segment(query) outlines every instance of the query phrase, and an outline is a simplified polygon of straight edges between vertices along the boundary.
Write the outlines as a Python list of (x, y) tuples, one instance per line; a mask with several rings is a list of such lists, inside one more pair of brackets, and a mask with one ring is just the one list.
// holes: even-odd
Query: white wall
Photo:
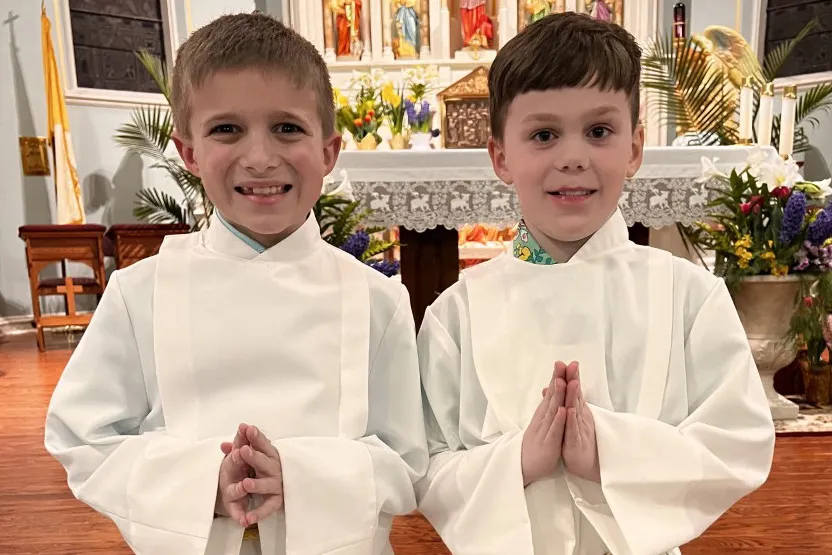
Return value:
[[(19, 155), (18, 136), (46, 136), (47, 129), (40, 24), (40, 3), (36, 0), (0, 0), (0, 101), (0, 166), (2, 173), (0, 184), (0, 318), (32, 313), (23, 242), (17, 236), (18, 227), (25, 224), (53, 223), (54, 198), (52, 177), (23, 177)], [(159, 170), (151, 170), (141, 158), (127, 155), (112, 139), (116, 129), (130, 118), (131, 108), (81, 105), (69, 103), (68, 110), (75, 152), (88, 221), (107, 225), (133, 221), (132, 210), (136, 191), (143, 187), (159, 187), (174, 194), (176, 189)], [(188, 19), (195, 29), (221, 14), (255, 10), (255, 0), (172, 0), (174, 5), (179, 40), (185, 40)], [(57, 44), (57, 25), (52, 1), (46, 1), (47, 13), (53, 25), (53, 40)], [(271, 0), (267, 4), (279, 4)]]

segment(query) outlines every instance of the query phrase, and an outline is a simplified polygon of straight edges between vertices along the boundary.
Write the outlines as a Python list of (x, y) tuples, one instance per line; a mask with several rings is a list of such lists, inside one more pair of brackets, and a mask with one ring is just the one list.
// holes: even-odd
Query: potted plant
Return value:
[(382, 87), (381, 94), (381, 100), (382, 112), (387, 119), (392, 136), (389, 142), (392, 149), (397, 150), (406, 149), (409, 144), (409, 134), (404, 127), (405, 105), (403, 101), (404, 86), (400, 87), (398, 91), (396, 91), (392, 82), (388, 82)]
[[(829, 346), (832, 342), (832, 275), (827, 271), (814, 279), (804, 279), (800, 285), (800, 300), (791, 319), (787, 336), (792, 345), (799, 350), (798, 360), (803, 380), (805, 397), (808, 403), (818, 406), (830, 404), (830, 378), (832, 378), (832, 367), (829, 362)], [(822, 258), (832, 259), (832, 245), (823, 249), (826, 253), (816, 249), (815, 260)]]
[(796, 417), (796, 407), (774, 393), (773, 374), (794, 360), (796, 345), (787, 341), (789, 326), (800, 296), (800, 287), (803, 280), (813, 280), (829, 271), (832, 260), (826, 261), (826, 249), (832, 237), (832, 205), (826, 203), (832, 191), (829, 180), (818, 183), (802, 180), (795, 161), (768, 154), (764, 149), (753, 149), (744, 169), (726, 174), (717, 169), (715, 160), (703, 159), (703, 181), (708, 182), (712, 198), (707, 207), (706, 221), (697, 222), (687, 237), (696, 252), (712, 251), (715, 259), (714, 273), (725, 279), (748, 337), (770, 401)]
[(407, 115), (408, 126), (411, 131), (412, 150), (431, 150), (430, 140), (439, 135), (439, 130), (433, 128), (433, 120), (435, 113), (431, 108), (430, 104), (427, 100), (423, 100), (418, 106), (408, 98), (405, 102), (405, 111)]

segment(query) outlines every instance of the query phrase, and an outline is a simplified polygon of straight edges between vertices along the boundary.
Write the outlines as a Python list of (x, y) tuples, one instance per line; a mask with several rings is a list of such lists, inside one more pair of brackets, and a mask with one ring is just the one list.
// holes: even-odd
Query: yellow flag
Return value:
[(85, 224), (86, 220), (71, 139), (69, 122), (65, 100), (59, 76), (56, 59), (51, 38), (51, 25), (46, 13), (45, 6), (42, 5), (42, 45), (45, 83), (48, 112), (48, 130), (49, 142), (52, 147), (54, 159), (54, 175), (57, 203), (57, 224)]

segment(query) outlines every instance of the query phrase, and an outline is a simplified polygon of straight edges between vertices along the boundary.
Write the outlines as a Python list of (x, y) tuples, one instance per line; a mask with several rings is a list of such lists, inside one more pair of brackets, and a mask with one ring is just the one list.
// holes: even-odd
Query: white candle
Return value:
[(797, 90), (795, 86), (789, 86), (784, 89), (782, 102), (780, 126), (779, 151), (780, 155), (784, 157), (791, 156), (793, 151), (795, 131), (796, 102)]
[(771, 142), (772, 129), (773, 125), (773, 108), (774, 84), (770, 82), (765, 84), (764, 90), (761, 92), (758, 114), (757, 143), (763, 146), (770, 146)]
[(752, 84), (753, 82), (751, 77), (746, 77), (744, 81), (740, 96), (739, 131), (739, 142), (745, 144), (749, 144), (752, 138), (753, 104), (753, 91)]

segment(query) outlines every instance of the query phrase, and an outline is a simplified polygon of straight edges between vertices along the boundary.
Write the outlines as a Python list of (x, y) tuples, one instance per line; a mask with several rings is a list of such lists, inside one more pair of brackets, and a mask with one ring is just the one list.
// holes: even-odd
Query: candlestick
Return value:
[(765, 84), (763, 91), (761, 93), (758, 114), (757, 143), (763, 146), (769, 146), (771, 143), (771, 139), (773, 123), (773, 108), (774, 84), (770, 82)]
[(797, 86), (788, 86), (784, 88), (781, 111), (779, 146), (779, 152), (782, 157), (788, 157), (792, 155), (794, 142), (797, 90)]
[(753, 98), (753, 77), (745, 77), (740, 96), (739, 131), (739, 144), (751, 144), (752, 140), (752, 126), (753, 116), (752, 112)]
[(677, 2), (673, 8), (673, 16), (674, 22), (673, 26), (675, 39), (683, 39), (687, 37), (686, 28), (686, 5), (682, 2)]

